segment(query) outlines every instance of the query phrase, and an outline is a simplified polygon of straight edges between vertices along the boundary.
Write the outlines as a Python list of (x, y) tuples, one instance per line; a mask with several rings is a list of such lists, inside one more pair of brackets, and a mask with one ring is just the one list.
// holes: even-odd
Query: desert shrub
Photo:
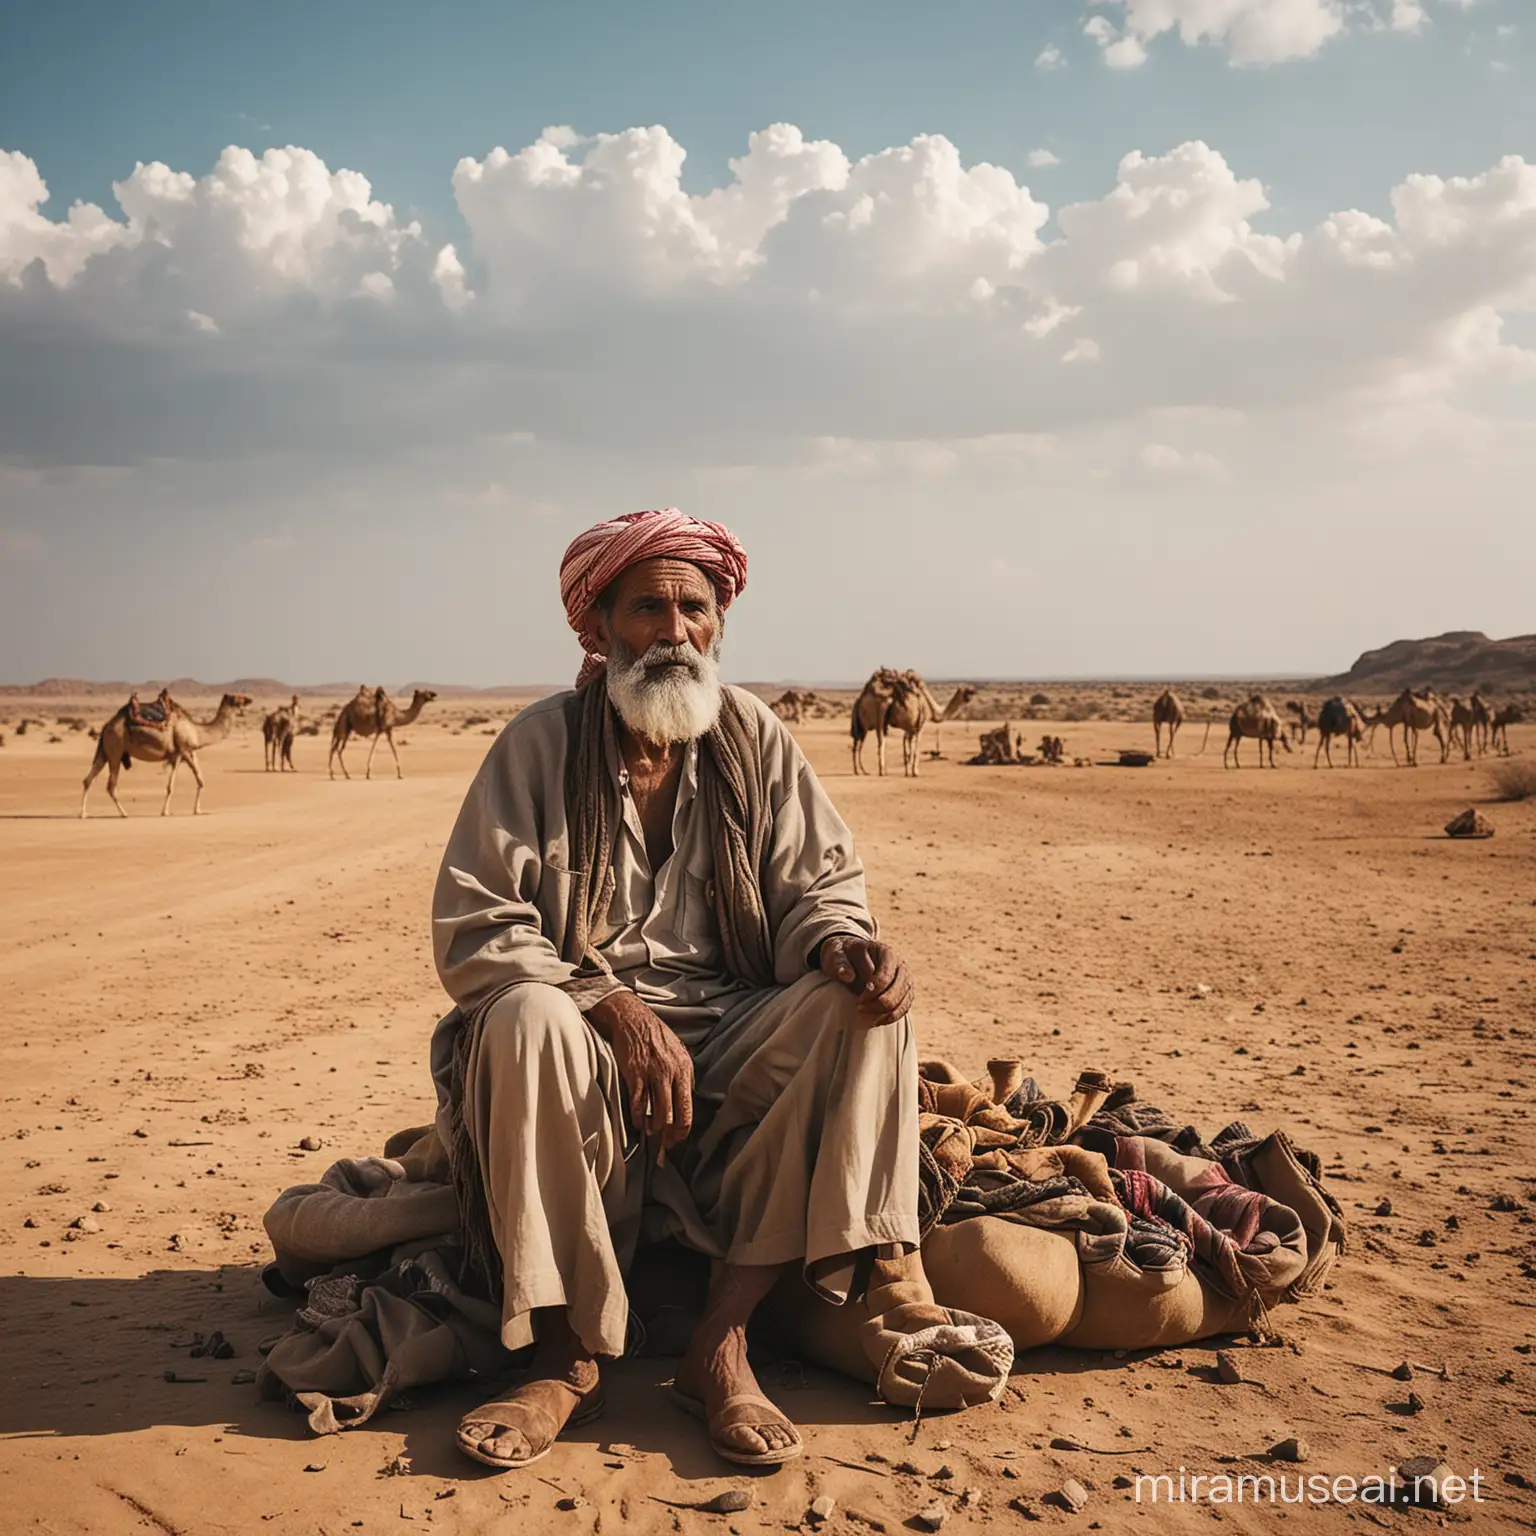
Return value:
[(484, 715), (477, 714), (467, 716), (463, 722), (463, 727), (468, 728), (490, 724), (491, 717)]
[(1491, 773), (1498, 800), (1507, 802), (1522, 801), (1536, 796), (1536, 762), (1512, 761), (1498, 764), (1492, 768)]
[(1044, 693), (1035, 693), (1030, 696), (1029, 702), (1032, 707), (1045, 707), (1050, 705), (1051, 701), (1050, 696)]
[(1208, 686), (1201, 690), (1200, 697), (1209, 700), (1219, 700), (1221, 697), (1221, 691), (1213, 686)]

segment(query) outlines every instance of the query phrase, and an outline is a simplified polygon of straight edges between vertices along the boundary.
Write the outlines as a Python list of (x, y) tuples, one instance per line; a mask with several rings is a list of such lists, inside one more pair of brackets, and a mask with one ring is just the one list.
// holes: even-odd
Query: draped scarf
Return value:
[[(762, 989), (775, 984), (773, 937), (763, 892), (763, 874), (772, 820), (765, 784), (761, 720), (724, 687), (717, 721), (699, 741), (697, 808), (714, 834), (713, 904), (728, 975)], [(561, 956), (581, 978), (612, 974), (610, 966), (591, 940), (613, 895), (613, 852), (622, 814), (618, 785), (620, 758), (615, 712), (609, 701), (605, 675), (599, 673), (565, 702), (567, 734), (564, 793), (572, 883)], [(451, 1080), (449, 1158), (458, 1201), (465, 1252), (465, 1279), (496, 1300), (502, 1292), (502, 1270), (466, 1109), (467, 1073), (489, 1003), (461, 1021), (455, 1040)]]

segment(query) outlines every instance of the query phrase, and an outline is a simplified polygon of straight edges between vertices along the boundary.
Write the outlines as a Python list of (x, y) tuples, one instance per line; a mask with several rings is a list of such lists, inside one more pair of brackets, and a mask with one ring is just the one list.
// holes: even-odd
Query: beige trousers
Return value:
[(627, 1128), (625, 1098), (612, 1053), (562, 990), (542, 984), (517, 985), (497, 999), (485, 1015), (466, 1078), (469, 1120), (485, 1185), (491, 1222), (504, 1268), (502, 1343), (514, 1350), (533, 1341), (532, 1311), (562, 1305), (583, 1345), (595, 1354), (620, 1355), (624, 1350), (628, 1311), (622, 1276), (640, 1236), (642, 1202), (665, 1210), (665, 1229), (697, 1249), (736, 1264), (803, 1263), (807, 1279), (832, 1300), (844, 1300), (858, 1253), (877, 1244), (918, 1242), (916, 1048), (911, 1021), (871, 1030), (856, 1020), (852, 993), (815, 973), (741, 1003), (695, 1050), (695, 1132), (662, 1168)]

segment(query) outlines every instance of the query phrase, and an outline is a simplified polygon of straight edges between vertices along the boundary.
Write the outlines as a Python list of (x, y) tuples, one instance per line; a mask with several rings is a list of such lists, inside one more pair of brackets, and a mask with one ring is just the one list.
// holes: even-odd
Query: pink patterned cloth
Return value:
[(594, 626), (596, 600), (613, 581), (635, 563), (654, 558), (679, 558), (699, 566), (713, 582), (722, 612), (746, 586), (747, 554), (733, 534), (721, 524), (691, 517), (674, 507), (625, 514), (593, 526), (571, 542), (563, 558), (560, 571), (561, 595), (569, 622), (587, 654), (576, 683), (580, 687), (606, 664)]

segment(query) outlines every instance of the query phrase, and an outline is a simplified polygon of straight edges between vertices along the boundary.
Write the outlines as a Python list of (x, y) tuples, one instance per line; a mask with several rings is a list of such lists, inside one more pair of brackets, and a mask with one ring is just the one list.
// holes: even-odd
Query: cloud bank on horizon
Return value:
[[(483, 539), (486, 518), (517, 526), (521, 552), (550, 564), (576, 521), (666, 499), (741, 519), (760, 544), (798, 524), (826, 543), (826, 571), (796, 586), (792, 612), (826, 612), (840, 562), (867, 565), (875, 591), (900, 587), (915, 555), (930, 565), (928, 603), (965, 621), (932, 646), (936, 670), (1038, 671), (997, 660), (1024, 632), (1013, 605), (1038, 609), (1038, 642), (1062, 600), (1041, 573), (1125, 559), (1104, 584), (1122, 598), (1156, 579), (1252, 583), (1234, 616), (1271, 605), (1276, 581), (1295, 583), (1332, 555), (1344, 566), (1300, 599), (1298, 618), (1347, 602), (1378, 627), (1402, 609), (1360, 566), (1382, 539), (1435, 536), (1449, 496), (1469, 496), (1529, 554), (1532, 534), (1518, 507), (1533, 458), (1527, 425), (1536, 367), (1536, 165), (1512, 153), (1466, 175), (1413, 174), (1388, 190), (1389, 217), (1343, 208), (1303, 229), (1278, 227), (1268, 189), (1204, 140), (1127, 151), (1100, 195), (1054, 208), (1008, 167), (972, 161), (939, 132), (861, 155), (778, 122), (751, 134), (722, 186), (685, 189), (685, 147), (659, 124), (594, 135), (552, 126), (530, 143), (459, 160), (451, 184), (467, 237), (448, 242), (378, 198), (367, 176), (299, 147), (224, 150), (210, 171), (141, 163), (113, 186), (117, 207), (49, 212), (45, 168), (17, 148), (0, 155), (0, 491), (26, 514), (0, 551), (0, 574), (27, 585), (48, 551), (47, 519), (111, 501), (129, 513), (227, 500), (250, 524), (231, 549), (258, 564), (347, 545), (311, 537), (346, 504), (399, 554), (412, 516)], [(1348, 29), (1415, 31), (1429, 20), (1414, 0), (1109, 0), (1086, 8), (1082, 27), (1112, 69), (1139, 68), (1158, 45), (1216, 47), (1243, 69), (1308, 59)], [(747, 631), (748, 670), (846, 676), (862, 670), (867, 636), (900, 637), (900, 617), (847, 617), (775, 651), (768, 615)], [(466, 668), (467, 651), (439, 644), (436, 676), (559, 676), (559, 634), (533, 644), (531, 664)], [(1058, 670), (1101, 668), (1109, 659), (1077, 630), (1046, 647)], [(1093, 530), (1079, 547), (1030, 520), (1046, 504)], [(1150, 665), (1189, 665), (1197, 627), (1187, 620)], [(1260, 667), (1285, 649), (1272, 634), (1227, 653)], [(1494, 572), (1486, 592), (1496, 613), (1518, 606)], [(794, 559), (768, 552), (767, 571), (788, 584)], [(850, 507), (884, 530), (831, 526)], [(1109, 532), (1129, 506), (1147, 527)], [(1027, 162), (1045, 174), (1060, 158), (1040, 149)]]

